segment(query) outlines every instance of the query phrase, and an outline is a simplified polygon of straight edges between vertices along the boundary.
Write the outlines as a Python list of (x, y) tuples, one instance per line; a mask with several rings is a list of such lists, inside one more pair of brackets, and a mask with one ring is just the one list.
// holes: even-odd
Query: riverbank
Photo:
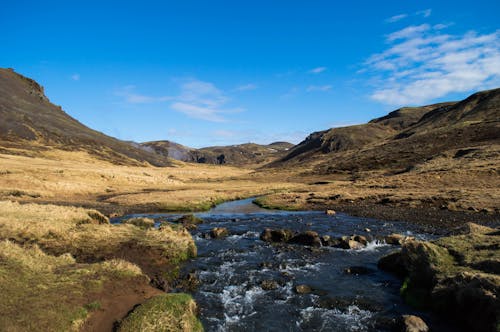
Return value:
[[(4, 299), (0, 302), (0, 330), (73, 330), (110, 331), (138, 305), (155, 300), (156, 306), (161, 305), (163, 311), (176, 317), (178, 324), (193, 324), (196, 319), (194, 302), (185, 298), (157, 298), (168, 291), (177, 277), (182, 263), (196, 255), (196, 248), (190, 234), (184, 229), (165, 226), (160, 229), (140, 227), (131, 224), (111, 225), (106, 217), (96, 210), (50, 205), (26, 204), (4, 201), (0, 205), (0, 277), (0, 291)], [(139, 305), (137, 316), (143, 316), (144, 312)], [(154, 326), (154, 320), (145, 323)], [(143, 319), (135, 317), (134, 322)]]

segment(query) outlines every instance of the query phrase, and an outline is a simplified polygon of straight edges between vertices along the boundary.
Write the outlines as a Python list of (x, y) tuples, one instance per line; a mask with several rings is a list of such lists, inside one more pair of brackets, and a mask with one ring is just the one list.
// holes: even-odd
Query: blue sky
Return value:
[(285, 140), (297, 143), (312, 132), (338, 126), (362, 123), (404, 105), (421, 105), (440, 101), (461, 99), (478, 90), (500, 86), (500, 1), (427, 1), (423, 0), (387, 1), (138, 1), (16, 1), (2, 3), (0, 14), (0, 67), (9, 67), (40, 82), (52, 102), (62, 106), (66, 112), (88, 126), (124, 140), (144, 141), (167, 139), (195, 147), (253, 142), (262, 143)]

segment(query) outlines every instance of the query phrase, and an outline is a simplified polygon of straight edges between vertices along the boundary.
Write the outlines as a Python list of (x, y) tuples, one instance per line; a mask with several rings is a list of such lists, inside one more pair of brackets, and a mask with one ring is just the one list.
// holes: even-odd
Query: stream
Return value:
[[(399, 294), (401, 280), (377, 268), (377, 261), (383, 256), (398, 248), (373, 239), (364, 249), (350, 250), (327, 247), (314, 248), (302, 245), (282, 244), (271, 244), (260, 240), (259, 236), (265, 228), (286, 228), (298, 232), (309, 230), (333, 237), (339, 237), (352, 234), (380, 237), (393, 233), (409, 235), (426, 241), (435, 237), (420, 230), (417, 225), (404, 222), (386, 222), (378, 220), (354, 217), (339, 213), (331, 217), (321, 212), (295, 212), (264, 210), (253, 204), (251, 198), (222, 204), (207, 212), (195, 214), (205, 220), (192, 233), (198, 249), (198, 257), (187, 263), (183, 270), (185, 274), (193, 272), (201, 283), (192, 294), (198, 304), (201, 319), (206, 331), (390, 331), (390, 320), (403, 314), (414, 314), (423, 318), (433, 331), (457, 331), (450, 323), (428, 313), (419, 312), (404, 304)], [(223, 227), (228, 229), (230, 235), (221, 239), (212, 239), (205, 236), (215, 227)], [(169, 222), (179, 218), (179, 214), (142, 215), (160, 222)], [(296, 288), (299, 284), (311, 287), (311, 292), (304, 294), (297, 293)], [(349, 269), (356, 270), (357, 274), (345, 272)]]

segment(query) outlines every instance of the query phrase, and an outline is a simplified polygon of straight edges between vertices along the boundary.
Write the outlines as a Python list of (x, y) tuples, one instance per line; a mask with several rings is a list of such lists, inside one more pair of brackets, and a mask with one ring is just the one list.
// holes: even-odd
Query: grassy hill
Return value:
[(17, 73), (10, 69), (0, 68), (0, 128), (0, 152), (14, 154), (35, 155), (39, 152), (49, 150), (53, 148), (70, 151), (84, 151), (100, 159), (106, 160), (116, 164), (137, 165), (147, 162), (157, 166), (164, 166), (169, 164), (168, 159), (163, 156), (148, 152), (129, 144), (91, 129), (82, 124), (67, 114), (58, 106), (51, 103), (45, 95), (43, 87), (33, 80)]
[(386, 170), (397, 172), (408, 170), (439, 156), (445, 152), (459, 155), (464, 153), (457, 150), (481, 149), (477, 146), (500, 144), (500, 88), (476, 93), (462, 101), (455, 103), (443, 103), (420, 107), (404, 108), (392, 112), (386, 116), (373, 120), (366, 124), (332, 129), (311, 134), (308, 138), (291, 149), (289, 153), (280, 160), (271, 165), (275, 167), (293, 167), (298, 164), (308, 164), (321, 174), (378, 170)]

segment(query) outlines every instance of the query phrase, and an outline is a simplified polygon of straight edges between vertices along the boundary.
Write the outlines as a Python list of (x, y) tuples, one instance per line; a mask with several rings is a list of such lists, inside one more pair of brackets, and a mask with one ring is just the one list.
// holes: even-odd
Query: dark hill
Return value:
[(51, 103), (45, 95), (43, 87), (33, 80), (17, 73), (10, 69), (0, 69), (0, 150), (7, 153), (22, 153), (18, 150), (30, 150), (34, 152), (54, 148), (71, 151), (85, 151), (100, 158), (119, 164), (138, 164), (144, 162), (148, 162), (153, 165), (160, 166), (169, 165), (169, 160), (164, 157), (133, 146), (133, 145), (108, 136), (87, 127), (68, 115), (58, 106)]

